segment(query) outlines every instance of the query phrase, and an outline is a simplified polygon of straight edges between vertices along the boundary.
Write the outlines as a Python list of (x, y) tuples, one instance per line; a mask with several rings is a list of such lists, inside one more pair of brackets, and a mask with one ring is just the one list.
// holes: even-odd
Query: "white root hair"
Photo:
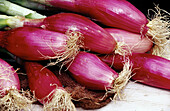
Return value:
[(44, 111), (76, 111), (76, 109), (72, 101), (70, 100), (72, 100), (71, 95), (64, 90), (62, 89), (54, 89), (49, 95), (44, 98), (43, 97), (44, 107)]
[(155, 55), (165, 57), (164, 54), (167, 47), (168, 44), (169, 46), (169, 40), (168, 40), (170, 37), (170, 13), (164, 10), (159, 8), (158, 5), (156, 6), (155, 7), (156, 10), (150, 9), (148, 11), (148, 16), (150, 16), (150, 12), (154, 13), (155, 14), (151, 17), (149, 17), (149, 24), (148, 22), (147, 27), (149, 27), (149, 29), (146, 35), (149, 36), (151, 36), (153, 40), (154, 46), (152, 50), (152, 54)]
[(123, 91), (126, 86), (127, 85), (129, 81), (132, 76), (132, 67), (133, 65), (129, 58), (124, 56), (124, 63), (123, 70), (119, 73), (119, 77), (115, 79), (114, 83), (113, 88), (107, 90), (106, 93), (114, 93), (113, 101), (114, 100), (118, 99), (121, 100), (124, 98), (123, 95)]
[[(44, 55), (40, 52), (39, 52), (43, 57), (44, 58), (51, 59), (55, 59), (56, 61), (54, 62), (50, 62), (46, 67), (48, 66), (52, 66), (57, 64), (61, 62), (62, 62), (62, 66), (68, 63), (74, 59), (75, 57), (79, 52), (80, 51), (80, 47), (83, 47), (84, 45), (84, 44), (82, 40), (84, 38), (82, 34), (83, 33), (81, 33), (78, 31), (73, 31), (75, 30), (68, 29), (66, 32), (66, 34), (68, 38), (69, 39), (65, 42), (67, 43), (64, 48), (65, 49), (61, 49), (61, 53), (58, 49), (57, 52), (53, 50), (50, 46), (49, 46), (53, 52), (56, 56), (52, 57)], [(58, 51), (60, 52), (59, 54)]]

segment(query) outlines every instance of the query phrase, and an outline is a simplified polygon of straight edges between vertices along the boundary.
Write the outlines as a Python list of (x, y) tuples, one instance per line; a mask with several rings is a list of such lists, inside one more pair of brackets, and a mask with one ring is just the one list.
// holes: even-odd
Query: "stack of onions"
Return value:
[(80, 36), (80, 38), (82, 42), (82, 48), (91, 50), (98, 53), (107, 54), (114, 52), (123, 55), (126, 53), (130, 52), (134, 52), (138, 53), (138, 52), (142, 53), (146, 52), (150, 50), (153, 44), (150, 38), (142, 35), (122, 30), (121, 29), (109, 28), (104, 29), (98, 25), (87, 18), (83, 16), (77, 14), (69, 13), (58, 13), (60, 14), (53, 15), (46, 18), (40, 19), (27, 19), (23, 17), (4, 17), (2, 16), (0, 17), (6, 19), (6, 24), (12, 28), (28, 26), (31, 27), (39, 27), (44, 29), (63, 33), (69, 36), (76, 35), (76, 36)]
[[(91, 90), (106, 90), (106, 93), (115, 93), (115, 97), (121, 98), (121, 92), (128, 82), (131, 76), (135, 80), (151, 86), (167, 89), (170, 90), (170, 61), (158, 56), (163, 56), (169, 58), (167, 53), (164, 53), (164, 48), (168, 47), (170, 33), (169, 26), (168, 12), (165, 11), (156, 6), (155, 15), (149, 21), (145, 15), (129, 2), (125, 0), (48, 0), (31, 0), (31, 3), (35, 3), (35, 5), (42, 2), (41, 6), (46, 7), (45, 5), (55, 7), (58, 9), (68, 10), (80, 14), (70, 13), (61, 13), (46, 17), (42, 17), (38, 19), (28, 19), (24, 17), (17, 16), (13, 17), (4, 16), (0, 16), (0, 29), (8, 25), (12, 30), (0, 32), (0, 46), (6, 49), (13, 54), (25, 60), (30, 60), (29, 62), (25, 62), (25, 68), (28, 76), (30, 89), (44, 106), (44, 110), (67, 110), (72, 111), (76, 110), (72, 102), (69, 94), (65, 90), (60, 82), (52, 72), (40, 64), (32, 61), (36, 61), (52, 59), (56, 59), (55, 64), (60, 62), (64, 64), (71, 73), (72, 77), (83, 86)], [(97, 21), (96, 23), (83, 15), (88, 16)], [(104, 24), (105, 28), (97, 24), (99, 22)], [(102, 54), (102, 56), (98, 57), (93, 53)], [(15, 89), (20, 89), (17, 84)], [(113, 68), (109, 67), (107, 64), (112, 65)], [(145, 52), (150, 52), (153, 54), (148, 54)], [(7, 92), (3, 93), (3, 97)], [(90, 52), (84, 52), (88, 50)]]
[(64, 1), (58, 0), (47, 0), (49, 1), (43, 0), (30, 0), (37, 2), (53, 6), (57, 8), (71, 11), (87, 15), (100, 22), (103, 24), (108, 26), (120, 28), (125, 30), (141, 34), (142, 35), (152, 36), (153, 42), (155, 43), (155, 47), (153, 49), (153, 54), (161, 56), (167, 44), (167, 39), (170, 35), (169, 22), (168, 16), (169, 18), (169, 13), (166, 11), (161, 9), (157, 6), (154, 8), (157, 10), (153, 11), (156, 14), (149, 19), (151, 20), (147, 20), (146, 16), (139, 10), (133, 5), (129, 2), (125, 0), (79, 0), (75, 1), (71, 0)]

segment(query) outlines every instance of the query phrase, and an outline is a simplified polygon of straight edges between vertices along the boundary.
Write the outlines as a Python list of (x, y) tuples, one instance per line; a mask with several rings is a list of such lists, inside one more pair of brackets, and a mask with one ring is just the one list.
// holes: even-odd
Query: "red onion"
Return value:
[(1, 59), (0, 60), (0, 102), (1, 110), (5, 111), (6, 110), (14, 111), (17, 110), (24, 110), (22, 109), (28, 110), (28, 106), (34, 102), (30, 99), (32, 98), (26, 98), (28, 97), (24, 96), (24, 92), (20, 93), (20, 83), (19, 78), (16, 72), (12, 66), (5, 61)]
[(79, 52), (73, 61), (69, 64), (67, 64), (67, 67), (74, 79), (79, 83), (89, 89), (96, 90), (110, 90), (117, 93), (120, 93), (123, 88), (127, 83), (129, 79), (129, 75), (131, 74), (131, 69), (130, 71), (129, 63), (127, 64), (126, 65), (122, 72), (119, 74), (112, 69), (106, 64), (100, 60), (97, 56), (91, 53), (83, 52)]
[(122, 55), (126, 55), (123, 53), (144, 53), (148, 51), (152, 48), (153, 44), (154, 43), (150, 40), (151, 39), (147, 37), (143, 37), (139, 34), (134, 33), (119, 29), (113, 28), (105, 28), (106, 31), (110, 33), (117, 42), (117, 47), (115, 51), (115, 53), (118, 53)]
[(35, 96), (44, 106), (44, 110), (48, 110), (53, 111), (51, 110), (64, 111), (74, 111), (76, 110), (74, 105), (71, 101), (71, 97), (65, 90), (62, 86), (61, 82), (58, 79), (54, 74), (53, 72), (52, 72), (48, 69), (44, 67), (40, 64), (35, 62), (25, 62), (25, 67), (28, 78), (29, 86), (31, 90), (35, 95)]
[[(157, 56), (145, 53), (134, 53), (134, 54), (127, 56), (129, 58), (133, 65), (132, 69), (134, 74), (131, 78), (142, 83), (152, 86), (160, 88), (168, 89), (169, 91), (170, 87), (170, 60), (168, 60), (164, 58)], [(114, 68), (115, 69), (121, 71), (123, 67), (123, 62), (125, 57), (118, 55), (110, 55), (107, 57), (100, 57), (104, 62), (111, 65), (112, 63)]]
[(75, 56), (78, 52), (79, 48), (77, 43), (77, 45), (74, 45), (78, 42), (78, 38), (76, 36), (70, 37), (69, 37), (64, 34), (56, 32), (45, 30), (37, 28), (27, 27), (22, 27), (7, 31), (2, 31), (0, 35), (0, 46), (1, 46), (6, 49), (13, 54), (23, 59), (28, 60), (43, 60), (54, 59), (58, 59), (57, 62), (59, 62), (63, 60), (70, 59)]

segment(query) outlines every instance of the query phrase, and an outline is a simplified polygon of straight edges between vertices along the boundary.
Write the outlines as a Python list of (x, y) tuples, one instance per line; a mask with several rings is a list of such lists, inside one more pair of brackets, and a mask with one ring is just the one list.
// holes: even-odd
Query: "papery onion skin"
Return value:
[(13, 54), (23, 59), (28, 60), (46, 60), (51, 58), (49, 57), (55, 57), (57, 53), (58, 54), (62, 53), (67, 50), (66, 49), (67, 44), (66, 42), (68, 38), (66, 35), (61, 33), (49, 31), (37, 28), (29, 27), (22, 27), (7, 31), (5, 31), (1, 32), (0, 39), (0, 45), (6, 49)]
[[(127, 31), (121, 29), (111, 28), (105, 28), (105, 30), (111, 34), (116, 41), (117, 42), (123, 43), (124, 45), (124, 47), (126, 51), (130, 51), (130, 53), (144, 53), (151, 50), (151, 49), (153, 45), (153, 43), (150, 38), (145, 36), (141, 36), (141, 34), (138, 34)], [(117, 47), (119, 47), (118, 45)]]
[(68, 70), (72, 73), (71, 74), (76, 81), (87, 88), (94, 90), (104, 90), (108, 89), (113, 88), (114, 80), (118, 77), (118, 73), (116, 72), (112, 69), (106, 64), (99, 59), (96, 55), (90, 53), (84, 52), (79, 52), (79, 54), (75, 57), (74, 61), (67, 65)]
[[(170, 60), (168, 60), (164, 58), (157, 56), (145, 53), (135, 53), (129, 56), (128, 56), (132, 62), (133, 66), (133, 70), (134, 76), (133, 74), (132, 79), (145, 84), (156, 87), (170, 90)], [(110, 65), (113, 64), (113, 68), (116, 70), (121, 71), (123, 67), (123, 65), (124, 57), (119, 55), (111, 55), (107, 57), (101, 57), (99, 58), (105, 62)]]

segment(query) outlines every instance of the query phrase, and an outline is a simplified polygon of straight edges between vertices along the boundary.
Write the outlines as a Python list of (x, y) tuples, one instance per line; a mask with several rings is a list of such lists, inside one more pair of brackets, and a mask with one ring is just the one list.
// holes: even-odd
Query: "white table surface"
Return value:
[[(148, 86), (137, 83), (131, 82), (129, 82), (124, 91), (125, 96), (124, 100), (118, 101), (113, 101), (111, 102), (107, 105), (100, 109), (92, 110), (85, 110), (81, 108), (77, 108), (77, 111), (170, 111), (170, 92), (169, 90), (165, 90)], [(42, 106), (40, 106), (36, 105), (35, 107), (34, 105), (32, 111), (42, 111)]]

